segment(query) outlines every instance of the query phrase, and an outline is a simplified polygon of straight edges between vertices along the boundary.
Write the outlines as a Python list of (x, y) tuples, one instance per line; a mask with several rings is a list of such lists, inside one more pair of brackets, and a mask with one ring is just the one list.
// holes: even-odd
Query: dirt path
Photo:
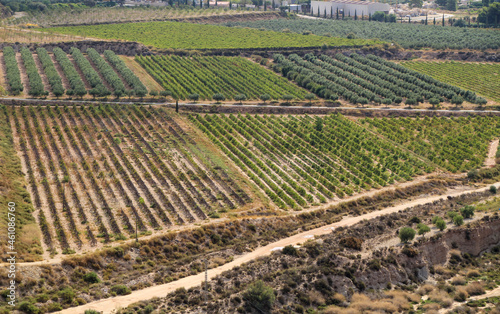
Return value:
[[(223, 272), (262, 256), (269, 255), (273, 251), (288, 245), (294, 245), (302, 243), (317, 236), (324, 235), (332, 232), (334, 228), (351, 226), (366, 219), (371, 219), (381, 215), (386, 215), (415, 206), (433, 202), (448, 196), (456, 196), (469, 193), (487, 191), (489, 187), (485, 187), (474, 190), (452, 192), (445, 195), (441, 195), (410, 201), (404, 204), (386, 208), (382, 210), (354, 217), (345, 217), (339, 222), (324, 226), (304, 232), (295, 235), (256, 249), (254, 251), (236, 258), (231, 262), (208, 271), (208, 278), (212, 279)], [(200, 285), (204, 280), (205, 275), (203, 272), (196, 275), (186, 277), (170, 283), (155, 286), (133, 292), (129, 295), (116, 297), (92, 302), (85, 305), (67, 309), (58, 313), (81, 313), (85, 310), (90, 309), (94, 309), (106, 313), (110, 313), (115, 309), (119, 307), (125, 307), (133, 303), (143, 300), (148, 300), (154, 297), (163, 297), (181, 287), (188, 289)], [(495, 186), (500, 187), (500, 183), (496, 183)]]
[(489, 291), (482, 295), (470, 297), (464, 302), (455, 302), (449, 307), (445, 309), (440, 309), (439, 312), (441, 314), (448, 313), (452, 311), (454, 309), (460, 306), (465, 304), (466, 302), (471, 301), (484, 299), (492, 297), (496, 297), (500, 296), (500, 287), (498, 287), (494, 289)]
[(495, 139), (490, 143), (488, 151), (488, 154), (484, 164), (486, 168), (487, 167), (494, 167), (496, 164), (496, 160), (495, 162), (496, 157), (496, 153), (498, 148), (499, 143), (499, 139)]

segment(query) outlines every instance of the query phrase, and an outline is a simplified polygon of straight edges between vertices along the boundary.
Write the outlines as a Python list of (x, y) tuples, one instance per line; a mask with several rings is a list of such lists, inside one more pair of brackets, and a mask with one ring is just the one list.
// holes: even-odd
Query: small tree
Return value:
[(452, 97), (451, 102), (451, 103), (456, 105), (456, 107), (461, 106), (464, 101), (465, 100), (461, 97), (456, 95)]
[(409, 106), (410, 108), (413, 104), (414, 106), (417, 102), (417, 100), (412, 98), (408, 98), (407, 100), (406, 98), (405, 104)]
[(225, 96), (224, 95), (220, 93), (217, 93), (212, 96), (212, 97), (215, 101), (216, 99), (216, 103), (220, 103), (221, 101), (225, 100)]
[(399, 230), (399, 237), (401, 241), (401, 242), (406, 243), (414, 239), (416, 233), (414, 229), (409, 227), (404, 227)]
[(479, 106), (481, 108), (485, 105), (487, 104), (487, 100), (485, 98), (479, 97), (476, 101), (476, 102)]
[(263, 94), (258, 97), (261, 99), (265, 104), (267, 100), (271, 99), (271, 96), (268, 94)]
[(471, 205), (468, 205), (460, 209), (460, 211), (463, 217), (467, 219), (473, 217), (474, 215), (475, 207)]
[(282, 96), (282, 99), (287, 103), (288, 103), (295, 98), (294, 97), (294, 96), (286, 94)]
[(296, 248), (295, 247), (291, 245), (287, 245), (282, 249), (282, 253), (286, 255), (297, 256), (298, 253)]
[(238, 94), (240, 95), (235, 95), (234, 98), (236, 101), (240, 101), (240, 105), (242, 105), (242, 101), (246, 100), (247, 98), (248, 97), (244, 94)]
[(165, 98), (173, 94), (172, 93), (172, 92), (168, 90), (164, 90), (159, 92), (160, 96)]
[(463, 225), (464, 221), (463, 216), (461, 215), (457, 215), (453, 217), (453, 222), (456, 226), (460, 226)]
[(491, 185), (489, 189), (489, 190), (492, 194), (496, 194), (497, 192), (497, 187), (495, 185)]
[(357, 99), (357, 103), (358, 103), (363, 106), (367, 104), (368, 104), (368, 99), (363, 97), (361, 97)]
[(305, 95), (305, 99), (309, 100), (309, 103), (311, 103), (313, 99), (314, 100), (316, 98), (315, 94), (311, 93), (309, 93)]
[(272, 307), (275, 300), (274, 290), (270, 287), (265, 285), (263, 281), (259, 280), (253, 284), (244, 292), (243, 296), (245, 300), (250, 306), (258, 308), (261, 311), (269, 311)]
[(420, 222), (417, 226), (418, 232), (419, 235), (423, 235), (428, 232), (430, 232), (430, 227), (425, 224), (421, 223)]
[(153, 90), (149, 92), (149, 95), (153, 97), (154, 99), (157, 95), (158, 97), (158, 92), (154, 90)]
[(440, 102), (438, 98), (431, 98), (430, 100), (429, 98), (429, 103), (431, 104), (433, 109), (436, 108), (437, 104), (438, 106)]
[(383, 104), (388, 106), (392, 104), (393, 101), (391, 100), (393, 99), (387, 98), (383, 99), (382, 102)]
[(442, 219), (440, 219), (435, 222), (436, 227), (441, 231), (442, 231), (447, 228), (446, 222)]
[(189, 95), (188, 94), (188, 99), (192, 100), (195, 104), (196, 102), (199, 98), (200, 97), (199, 94), (194, 93)]

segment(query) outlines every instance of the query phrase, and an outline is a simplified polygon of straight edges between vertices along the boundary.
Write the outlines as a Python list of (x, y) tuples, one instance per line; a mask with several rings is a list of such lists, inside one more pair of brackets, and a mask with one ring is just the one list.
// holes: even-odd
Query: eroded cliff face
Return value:
[[(444, 265), (450, 260), (450, 251), (455, 250), (477, 256), (500, 244), (500, 217), (496, 215), (475, 222), (471, 227), (464, 226), (460, 228), (451, 229), (423, 241), (418, 242), (414, 246), (384, 249), (374, 253), (372, 257), (360, 261), (365, 266), (359, 268), (354, 275), (355, 279), (350, 286), (359, 288), (359, 282), (363, 282), (367, 289), (384, 289), (389, 282), (394, 285), (416, 283), (426, 280), (430, 277), (430, 268), (439, 265)], [(375, 269), (369, 265), (375, 260), (380, 261), (380, 269)]]
[(444, 233), (440, 237), (432, 238), (428, 241), (418, 246), (424, 260), (426, 260), (429, 265), (444, 264), (448, 261), (450, 250), (457, 249), (463, 253), (467, 253), (476, 256), (496, 245), (500, 245), (500, 220), (497, 215), (487, 220), (482, 220), (478, 222), (479, 226), (469, 228), (465, 227), (456, 229), (451, 229)]

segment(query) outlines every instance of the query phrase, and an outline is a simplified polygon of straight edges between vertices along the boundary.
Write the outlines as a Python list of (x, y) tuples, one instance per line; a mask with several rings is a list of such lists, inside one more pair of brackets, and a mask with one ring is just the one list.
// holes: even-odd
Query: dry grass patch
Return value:
[(434, 290), (429, 294), (429, 298), (430, 300), (438, 303), (444, 308), (448, 308), (453, 302), (448, 293), (442, 290)]
[(458, 302), (462, 302), (466, 301), (469, 296), (469, 294), (464, 287), (459, 287), (456, 291), (454, 296), (454, 300)]
[(482, 285), (478, 282), (472, 282), (474, 283), (469, 283), (465, 288), (465, 289), (469, 295), (473, 296), (476, 295), (481, 295), (485, 293), (485, 291)]
[(480, 272), (478, 270), (474, 269), (467, 271), (467, 278), (473, 278), (478, 277), (480, 276)]
[(466, 283), (466, 279), (464, 277), (457, 275), (457, 276), (451, 279), (451, 284), (456, 286), (459, 285), (465, 285)]
[(417, 292), (420, 296), (426, 295), (435, 290), (435, 286), (428, 284), (426, 284), (422, 286), (417, 290)]

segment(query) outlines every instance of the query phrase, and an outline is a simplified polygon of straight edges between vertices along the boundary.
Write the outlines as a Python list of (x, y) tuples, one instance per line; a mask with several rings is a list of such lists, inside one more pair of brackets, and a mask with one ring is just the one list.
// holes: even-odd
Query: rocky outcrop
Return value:
[(448, 261), (450, 250), (456, 248), (463, 253), (467, 253), (476, 256), (496, 245), (500, 245), (500, 220), (497, 215), (487, 220), (481, 220), (479, 226), (470, 228), (464, 227), (465, 228), (452, 229), (438, 237), (431, 238), (429, 241), (419, 246), (419, 250), (421, 250), (423, 258), (431, 265), (444, 264)]

